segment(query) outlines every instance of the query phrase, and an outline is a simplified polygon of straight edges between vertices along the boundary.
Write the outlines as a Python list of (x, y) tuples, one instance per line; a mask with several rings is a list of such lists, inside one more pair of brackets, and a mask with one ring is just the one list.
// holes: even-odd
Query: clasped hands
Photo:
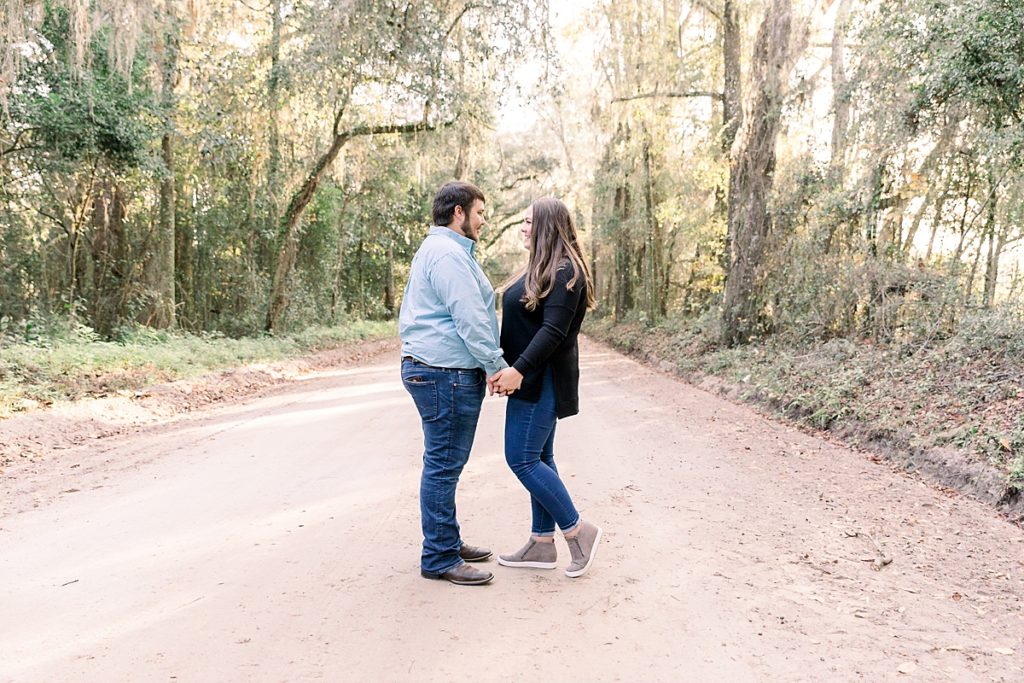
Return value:
[(493, 396), (496, 392), (499, 396), (507, 397), (519, 389), (522, 383), (523, 376), (519, 371), (512, 367), (506, 367), (487, 379), (489, 394)]

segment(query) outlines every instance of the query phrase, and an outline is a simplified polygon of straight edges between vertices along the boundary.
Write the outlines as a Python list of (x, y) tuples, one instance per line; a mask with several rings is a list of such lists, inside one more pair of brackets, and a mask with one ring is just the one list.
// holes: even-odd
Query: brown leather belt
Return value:
[(434, 366), (430, 365), (411, 356), (403, 356), (402, 361), (409, 361), (417, 365), (427, 368), (445, 371), (453, 371), (472, 372), (476, 371), (483, 372), (483, 370), (479, 368), (453, 368)]

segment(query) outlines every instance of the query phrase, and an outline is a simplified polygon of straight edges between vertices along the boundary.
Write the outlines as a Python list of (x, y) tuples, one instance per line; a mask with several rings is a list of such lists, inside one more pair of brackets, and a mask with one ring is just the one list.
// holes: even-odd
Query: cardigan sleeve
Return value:
[(571, 291), (567, 288), (573, 272), (571, 266), (566, 265), (557, 270), (555, 282), (551, 292), (543, 301), (543, 321), (541, 327), (513, 365), (515, 369), (524, 375), (542, 366), (567, 336), (585, 291), (586, 284), (584, 278), (579, 278)]

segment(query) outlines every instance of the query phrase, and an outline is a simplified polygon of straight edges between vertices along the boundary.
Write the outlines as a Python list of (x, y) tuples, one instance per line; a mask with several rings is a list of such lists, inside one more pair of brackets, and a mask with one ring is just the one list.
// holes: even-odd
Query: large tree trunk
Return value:
[(772, 0), (759, 29), (755, 42), (751, 67), (751, 103), (737, 142), (731, 170), (729, 238), (730, 262), (724, 294), (722, 318), (722, 341), (729, 346), (744, 343), (760, 330), (760, 305), (764, 254), (771, 223), (768, 208), (775, 164), (775, 145), (780, 126), (782, 102), (786, 82), (792, 8), (792, 0)]
[(375, 126), (362, 126), (346, 131), (338, 131), (337, 127), (342, 111), (336, 115), (332, 144), (320, 157), (301, 186), (293, 195), (283, 218), (284, 228), (272, 285), (265, 329), (270, 332), (275, 331), (288, 304), (288, 280), (298, 252), (301, 216), (313, 197), (324, 173), (333, 162), (349, 139), (361, 136), (416, 132), (436, 129), (435, 125), (424, 122)]
[(163, 111), (163, 134), (161, 142), (161, 153), (165, 168), (160, 184), (160, 198), (159, 221), (152, 259), (149, 270), (151, 289), (154, 297), (148, 323), (156, 328), (170, 328), (175, 326), (175, 174), (173, 138), (174, 132), (174, 84), (177, 66), (177, 41), (173, 0), (165, 0), (163, 48), (161, 82), (161, 107)]

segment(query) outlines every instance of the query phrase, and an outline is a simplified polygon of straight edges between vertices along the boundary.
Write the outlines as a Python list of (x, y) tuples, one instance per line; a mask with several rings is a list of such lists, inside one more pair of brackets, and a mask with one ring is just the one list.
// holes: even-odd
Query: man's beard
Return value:
[(470, 216), (466, 215), (464, 221), (460, 228), (462, 234), (473, 241), (477, 241), (476, 236), (472, 233), (470, 220)]

